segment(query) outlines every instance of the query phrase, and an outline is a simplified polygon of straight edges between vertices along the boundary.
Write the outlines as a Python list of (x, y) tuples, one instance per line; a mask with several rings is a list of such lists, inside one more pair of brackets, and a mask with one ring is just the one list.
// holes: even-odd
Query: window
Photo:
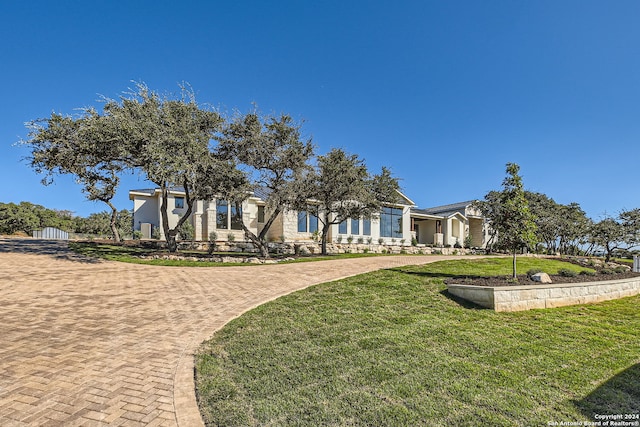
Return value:
[(363, 219), (363, 235), (370, 236), (371, 234), (371, 220), (369, 219)]
[(242, 207), (238, 204), (234, 204), (230, 206), (231, 220), (231, 229), (234, 230), (242, 230)]
[(258, 223), (264, 223), (265, 221), (265, 206), (258, 206)]
[(216, 200), (216, 228), (221, 229), (228, 229), (228, 204), (226, 200)]
[(307, 230), (307, 212), (305, 211), (299, 211), (298, 214), (298, 227), (297, 231), (300, 232), (306, 232)]
[(351, 234), (356, 235), (360, 234), (359, 227), (359, 219), (351, 219)]
[(318, 231), (318, 217), (315, 215), (310, 213), (309, 216), (309, 231), (310, 233), (314, 233)]
[(308, 211), (298, 211), (298, 232), (306, 232), (313, 233), (318, 231), (318, 217)]
[(174, 200), (174, 205), (175, 209), (184, 209), (184, 197), (175, 197)]
[(346, 234), (347, 232), (347, 221), (345, 220), (340, 223), (339, 222), (338, 233), (341, 234)]
[(381, 237), (385, 237), (402, 238), (402, 208), (383, 207), (380, 217), (380, 233)]

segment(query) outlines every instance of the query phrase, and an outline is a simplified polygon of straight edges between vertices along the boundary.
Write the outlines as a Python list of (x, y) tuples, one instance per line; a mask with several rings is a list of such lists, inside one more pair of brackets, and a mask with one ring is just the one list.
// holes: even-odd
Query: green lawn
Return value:
[[(201, 411), (207, 425), (234, 426), (260, 425), (283, 426), (476, 426), (546, 426), (548, 422), (595, 421), (593, 414), (640, 413), (640, 296), (599, 304), (515, 313), (498, 313), (458, 302), (446, 294), (442, 279), (452, 275), (510, 274), (510, 259), (501, 259), (446, 261), (424, 266), (381, 271), (312, 287), (265, 304), (232, 321), (201, 348), (196, 358), (196, 385)], [(527, 266), (520, 260), (521, 269), (540, 268), (549, 271), (566, 266), (535, 259), (536, 266)]]

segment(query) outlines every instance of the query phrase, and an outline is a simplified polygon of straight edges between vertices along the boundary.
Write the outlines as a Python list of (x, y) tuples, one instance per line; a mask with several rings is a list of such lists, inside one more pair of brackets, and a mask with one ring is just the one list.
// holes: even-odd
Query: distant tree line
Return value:
[(531, 252), (551, 254), (571, 255), (603, 253), (608, 261), (616, 254), (624, 254), (640, 245), (640, 208), (624, 210), (614, 216), (606, 215), (597, 221), (588, 218), (578, 203), (561, 204), (544, 194), (524, 190), (517, 165), (510, 162), (507, 166), (507, 178), (503, 181), (503, 191), (489, 191), (483, 200), (476, 202), (476, 206), (490, 223), (491, 236), (488, 249), (506, 251), (515, 253), (525, 248)]
[[(137, 84), (133, 90), (117, 99), (104, 99), (102, 112), (90, 107), (74, 117), (54, 113), (48, 118), (35, 120), (28, 124), (30, 130), (28, 139), (21, 142), (30, 148), (29, 167), (44, 175), (43, 184), (48, 184), (59, 174), (72, 175), (81, 186), (88, 200), (105, 202), (110, 208), (109, 227), (114, 240), (121, 241), (117, 208), (111, 203), (123, 173), (139, 173), (158, 187), (162, 193), (161, 226), (170, 252), (177, 251), (177, 238), (186, 228), (196, 200), (224, 199), (236, 206), (234, 220), (241, 224), (247, 238), (257, 246), (263, 256), (268, 257), (267, 233), (278, 215), (287, 210), (313, 210), (315, 205), (309, 206), (309, 201), (317, 198), (321, 188), (324, 211), (317, 216), (322, 223), (322, 246), (325, 253), (328, 225), (353, 217), (369, 217), (376, 214), (384, 203), (394, 203), (397, 199), (398, 180), (385, 168), (376, 176), (369, 172), (362, 159), (338, 149), (331, 150), (326, 156), (316, 157), (311, 139), (302, 134), (301, 125), (286, 114), (264, 115), (256, 110), (226, 118), (218, 112), (197, 103), (192, 89), (183, 85), (178, 96), (163, 95), (153, 91), (143, 84)], [(267, 215), (264, 227), (256, 235), (244, 222), (239, 206), (260, 186), (266, 195)], [(174, 187), (185, 191), (185, 213), (172, 228), (168, 216), (167, 196)]]
[[(88, 217), (74, 216), (72, 211), (50, 209), (28, 202), (23, 201), (18, 204), (0, 202), (0, 233), (9, 235), (19, 233), (32, 234), (34, 230), (40, 230), (46, 227), (54, 227), (69, 232), (92, 235), (103, 236), (111, 236), (111, 214), (107, 212), (92, 213)], [(121, 236), (132, 237), (132, 213), (128, 210), (117, 211), (116, 224)]]

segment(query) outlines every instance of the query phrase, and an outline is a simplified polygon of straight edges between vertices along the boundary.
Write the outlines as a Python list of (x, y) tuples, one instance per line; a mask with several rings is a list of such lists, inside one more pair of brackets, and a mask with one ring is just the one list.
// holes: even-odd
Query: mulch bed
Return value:
[[(540, 283), (534, 281), (525, 275), (518, 275), (518, 282), (514, 282), (511, 276), (475, 277), (457, 277), (444, 280), (446, 284), (454, 284), (471, 285), (492, 287), (503, 286), (515, 286), (540, 285)], [(592, 276), (588, 275), (580, 275), (573, 277), (568, 277), (557, 275), (549, 275), (554, 284), (592, 282), (597, 281), (616, 280), (636, 277), (640, 277), (640, 273), (627, 272), (625, 273), (602, 274), (600, 273)]]

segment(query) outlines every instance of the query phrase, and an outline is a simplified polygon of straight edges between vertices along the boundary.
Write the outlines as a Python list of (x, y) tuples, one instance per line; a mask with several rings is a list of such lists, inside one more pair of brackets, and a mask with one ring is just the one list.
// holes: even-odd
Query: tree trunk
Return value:
[(321, 251), (322, 255), (327, 255), (327, 246), (328, 234), (331, 224), (329, 221), (329, 214), (325, 212), (325, 217), (323, 223), (322, 233), (321, 244)]
[(177, 238), (176, 240), (177, 232), (174, 230), (170, 230), (166, 235), (167, 247), (170, 253), (174, 253), (177, 252)]
[(102, 200), (112, 209), (110, 210), (112, 210), (110, 222), (110, 226), (112, 233), (113, 238), (115, 243), (119, 243), (122, 241), (121, 240), (117, 226), (117, 210), (115, 206), (109, 201)]
[(245, 237), (249, 239), (253, 244), (257, 246), (260, 251), (260, 255), (264, 258), (269, 258), (270, 256), (268, 246), (266, 239), (266, 234), (280, 212), (280, 209), (278, 208), (273, 212), (267, 221), (264, 225), (262, 231), (257, 236), (246, 226), (242, 217), (239, 213), (242, 209), (239, 209), (240, 203), (236, 201), (236, 218), (240, 220), (240, 223), (245, 234)]
[(513, 279), (517, 279), (517, 263), (516, 259), (517, 255), (517, 251), (515, 248), (513, 251)]

